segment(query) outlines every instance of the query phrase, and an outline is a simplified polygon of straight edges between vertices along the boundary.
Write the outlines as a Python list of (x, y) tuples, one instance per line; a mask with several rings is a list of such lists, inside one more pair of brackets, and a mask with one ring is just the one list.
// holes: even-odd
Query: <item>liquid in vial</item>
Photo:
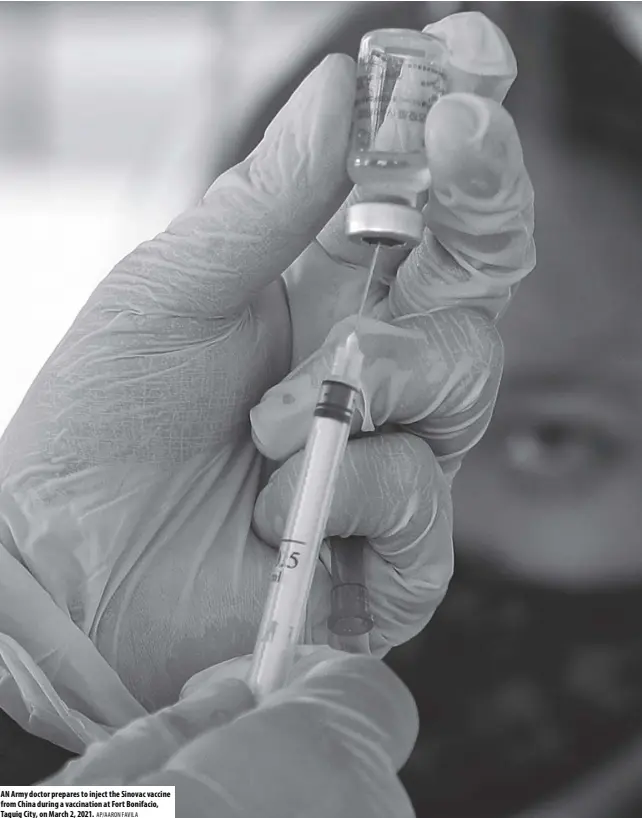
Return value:
[[(389, 234), (387, 243), (419, 243), (423, 231), (418, 210), (421, 194), (428, 189), (431, 180), (425, 146), (425, 123), (428, 112), (439, 97), (447, 91), (446, 65), (448, 54), (446, 46), (434, 36), (410, 30), (385, 29), (369, 33), (362, 39), (358, 58), (357, 83), (350, 151), (348, 159), (348, 172), (353, 182), (361, 188), (361, 202), (348, 218), (347, 233), (357, 238), (375, 241), (377, 231)], [(386, 232), (384, 222), (386, 210), (382, 204), (389, 204), (390, 226)], [(378, 206), (367, 211), (364, 206), (366, 202)], [(399, 207), (414, 211), (403, 213)]]

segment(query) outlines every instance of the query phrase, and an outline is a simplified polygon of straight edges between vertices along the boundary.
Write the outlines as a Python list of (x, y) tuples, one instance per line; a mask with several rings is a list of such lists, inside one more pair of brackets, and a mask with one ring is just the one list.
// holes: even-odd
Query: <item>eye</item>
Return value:
[(576, 419), (533, 418), (519, 422), (515, 421), (501, 431), (495, 443), (500, 443), (499, 454), (507, 471), (515, 476), (535, 481), (540, 480), (551, 486), (558, 482), (574, 484), (596, 477), (611, 464), (620, 451), (619, 442), (611, 433), (599, 427)]

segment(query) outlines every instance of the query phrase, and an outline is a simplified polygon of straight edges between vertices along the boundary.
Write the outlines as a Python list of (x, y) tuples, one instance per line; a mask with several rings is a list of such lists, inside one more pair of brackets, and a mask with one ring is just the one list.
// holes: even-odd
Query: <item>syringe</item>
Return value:
[[(348, 174), (362, 195), (346, 209), (346, 236), (376, 246), (354, 331), (337, 351), (329, 380), (324, 381), (305, 451), (302, 471), (281, 542), (278, 563), (272, 577), (248, 680), (258, 699), (279, 687), (286, 679), (303, 626), (308, 599), (326, 527), (339, 470), (351, 429), (363, 360), (356, 335), (382, 245), (408, 249), (421, 243), (425, 228), (422, 210), (431, 178), (425, 142), (425, 124), (427, 112), (447, 88), (448, 49), (438, 38), (411, 30), (389, 29), (367, 33), (362, 40), (358, 56), (357, 83), (350, 150), (347, 163)], [(333, 583), (329, 629), (344, 642), (361, 639), (373, 625), (368, 610), (363, 557), (364, 539), (331, 543), (332, 575)]]
[[(359, 391), (363, 361), (357, 338), (359, 321), (377, 262), (379, 245), (374, 253), (366, 286), (354, 330), (337, 350), (329, 379), (324, 380), (314, 414), (314, 421), (307, 441), (302, 468), (294, 499), (286, 522), (277, 564), (273, 572), (247, 681), (259, 700), (283, 685), (293, 662), (295, 648), (300, 640), (309, 596), (327, 524), (336, 483), (350, 432)], [(359, 595), (356, 602), (363, 602), (364, 586), (359, 583), (348, 583), (343, 595), (353, 592)], [(355, 543), (355, 548), (363, 547)]]

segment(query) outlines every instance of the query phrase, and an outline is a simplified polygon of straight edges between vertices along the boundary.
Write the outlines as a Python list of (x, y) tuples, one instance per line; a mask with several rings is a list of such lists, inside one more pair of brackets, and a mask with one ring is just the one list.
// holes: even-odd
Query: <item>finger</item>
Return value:
[[(509, 42), (501, 30), (480, 12), (461, 12), (447, 17), (424, 28), (425, 32), (437, 37), (447, 45), (449, 53), (446, 69), (449, 92), (473, 92), (481, 96), (501, 102), (517, 76), (517, 63)], [(367, 266), (373, 251), (371, 247), (349, 240), (345, 234), (345, 209), (359, 198), (359, 192), (354, 189), (340, 210), (320, 233), (318, 240), (324, 251), (333, 259), (339, 259), (350, 265)], [(381, 277), (386, 277), (407, 253), (389, 253), (382, 263), (379, 273)]]
[[(481, 437), (490, 420), (499, 385), (503, 361), (503, 346), (493, 322), (480, 311), (457, 308), (443, 308), (394, 320), (390, 324), (367, 318), (362, 320), (359, 331), (359, 343), (364, 359), (361, 381), (361, 400), (353, 431), (370, 431), (392, 424), (400, 425), (427, 440), (442, 463), (446, 458), (453, 469)], [(267, 392), (250, 414), (254, 442), (264, 456), (280, 462), (303, 447), (310, 431), (321, 382), (329, 376), (335, 351), (352, 329), (353, 322), (347, 319), (331, 331), (325, 344), (286, 378)]]
[[(444, 596), (453, 568), (451, 507), (448, 482), (426, 443), (409, 434), (384, 434), (349, 441), (339, 473), (325, 536), (349, 537), (355, 535), (366, 537), (371, 545), (364, 553), (365, 580), (376, 628), (370, 638), (370, 648), (375, 655), (382, 656), (389, 649), (410, 639), (424, 628)], [(285, 520), (294, 498), (304, 453), (298, 452), (275, 471), (257, 499), (253, 521), (255, 530), (264, 541), (277, 547), (283, 534)], [(313, 590), (308, 616), (313, 641), (327, 639), (327, 600)]]
[(418, 713), (413, 698), (406, 686), (386, 665), (373, 657), (363, 657), (364, 661), (353, 661), (353, 657), (340, 651), (326, 649), (326, 656), (316, 648), (312, 654), (299, 660), (295, 666), (298, 672), (289, 684), (266, 699), (261, 707), (273, 708), (298, 699), (313, 700), (321, 707), (336, 706), (347, 709), (346, 719), (339, 719), (333, 726), (347, 736), (359, 733), (364, 741), (377, 746), (390, 759), (393, 769), (397, 772), (404, 765), (411, 753), (418, 734)]
[[(228, 679), (236, 679), (243, 680), (247, 679), (253, 660), (252, 655), (245, 655), (220, 662), (193, 675), (184, 685), (180, 694), (180, 699), (200, 700), (204, 698), (211, 698), (222, 681)], [(338, 651), (326, 645), (296, 645), (293, 664), (286, 675), (286, 684), (311, 670), (315, 665), (337, 655)]]
[(533, 203), (533, 190), (524, 165), (520, 140), (510, 115), (497, 103), (469, 94), (450, 94), (440, 99), (428, 114), (426, 125), (426, 140), (432, 175), (431, 197), (425, 211), (428, 228), (424, 241), (405, 260), (390, 288), (387, 309), (380, 317), (386, 318), (430, 310), (434, 306), (454, 303), (485, 308), (495, 317), (504, 309), (515, 285), (533, 269), (535, 262)]
[[(56, 776), (49, 780), (49, 784), (125, 784), (134, 782), (143, 775), (159, 769), (182, 747), (202, 732), (220, 727), (256, 705), (253, 694), (245, 682), (251, 662), (251, 656), (235, 658), (206, 669), (190, 678), (181, 691), (180, 701), (153, 714), (135, 721), (120, 730), (109, 741), (93, 744), (82, 757), (70, 763)], [(287, 681), (298, 679), (311, 671), (320, 663), (336, 657), (339, 652), (325, 646), (300, 646)]]
[(103, 784), (108, 785), (133, 783), (146, 774), (162, 767), (178, 750), (203, 731), (217, 728), (254, 706), (254, 697), (245, 683), (237, 678), (230, 677), (218, 680), (210, 685), (207, 694), (195, 699), (188, 699), (131, 723), (114, 734), (109, 740), (91, 745), (82, 757), (70, 763), (56, 776), (47, 782), (53, 785)]
[(312, 240), (348, 192), (348, 180), (345, 166), (354, 93), (354, 61), (345, 55), (330, 55), (307, 77), (267, 130), (263, 141), (246, 160), (217, 179), (200, 205), (175, 219), (165, 232), (141, 246), (119, 264), (109, 277), (109, 282), (127, 288), (128, 304), (140, 308), (140, 300), (173, 315), (217, 317), (237, 314), (255, 295), (279, 276)]
[(427, 26), (422, 30), (444, 41), (449, 49), (448, 73), (450, 90), (454, 92), (469, 92), (502, 103), (517, 75), (517, 63), (510, 44), (501, 29), (480, 11), (454, 13)]
[(202, 736), (180, 751), (162, 771), (140, 783), (176, 785), (177, 813), (186, 818), (214, 814), (220, 818), (261, 815), (265, 818), (339, 818), (348, 815), (354, 818), (411, 818), (414, 814), (409, 799), (393, 772), (409, 755), (418, 732), (417, 709), (406, 687), (383, 663), (370, 657), (345, 656), (324, 663), (289, 687), (268, 697), (261, 707), (226, 726)]

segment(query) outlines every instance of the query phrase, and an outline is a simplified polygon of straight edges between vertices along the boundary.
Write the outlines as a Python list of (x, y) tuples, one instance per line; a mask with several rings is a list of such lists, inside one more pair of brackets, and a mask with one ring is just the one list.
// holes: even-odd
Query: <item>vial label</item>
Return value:
[(359, 61), (356, 86), (353, 149), (358, 152), (394, 153), (409, 154), (425, 151), (424, 125), (427, 115), (434, 102), (446, 91), (446, 76), (442, 67), (434, 61), (423, 59), (408, 50), (401, 54), (399, 49), (371, 50), (365, 58)]

